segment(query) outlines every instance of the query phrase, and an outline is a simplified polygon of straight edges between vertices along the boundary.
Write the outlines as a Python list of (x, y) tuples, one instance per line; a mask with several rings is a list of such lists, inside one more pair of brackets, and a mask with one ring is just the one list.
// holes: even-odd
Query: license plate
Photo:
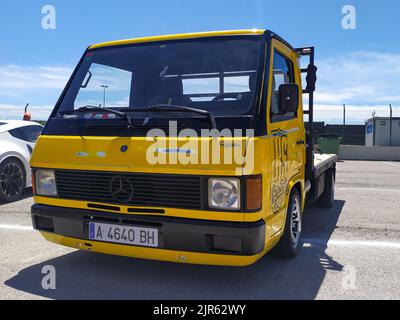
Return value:
[(154, 247), (158, 247), (158, 229), (132, 226), (118, 225), (89, 222), (89, 239), (94, 240), (108, 242), (125, 244), (143, 246)]

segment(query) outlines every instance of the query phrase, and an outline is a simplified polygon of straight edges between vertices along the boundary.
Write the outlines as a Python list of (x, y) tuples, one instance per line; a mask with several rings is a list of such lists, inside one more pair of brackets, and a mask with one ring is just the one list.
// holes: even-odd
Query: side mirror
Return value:
[(307, 69), (306, 84), (307, 82), (306, 90), (309, 92), (314, 92), (317, 79), (317, 69), (319, 69), (315, 66), (310, 64)]
[(297, 112), (298, 108), (299, 100), (299, 88), (297, 84), (282, 84), (279, 88), (279, 97), (280, 109), (283, 113), (292, 112)]

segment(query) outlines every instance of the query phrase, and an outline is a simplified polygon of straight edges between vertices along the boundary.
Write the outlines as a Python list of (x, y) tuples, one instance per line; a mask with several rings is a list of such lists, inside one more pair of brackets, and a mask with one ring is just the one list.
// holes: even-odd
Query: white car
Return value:
[(0, 202), (9, 202), (18, 200), (21, 196), (25, 188), (31, 187), (31, 172), (29, 164), (30, 158), (37, 140), (44, 127), (35, 122), (15, 120), (0, 120)]

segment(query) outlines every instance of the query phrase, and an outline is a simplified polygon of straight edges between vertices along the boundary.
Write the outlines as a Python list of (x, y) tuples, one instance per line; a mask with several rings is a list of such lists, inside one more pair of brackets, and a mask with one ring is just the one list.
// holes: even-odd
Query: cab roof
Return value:
[(231, 30), (219, 31), (203, 32), (193, 33), (175, 34), (156, 36), (144, 37), (113, 41), (96, 44), (90, 46), (89, 49), (93, 49), (105, 47), (109, 47), (123, 45), (138, 43), (151, 42), (163, 41), (172, 40), (189, 39), (211, 37), (226, 36), (249, 35), (261, 35), (266, 31), (261, 29), (248, 29), (246, 30)]

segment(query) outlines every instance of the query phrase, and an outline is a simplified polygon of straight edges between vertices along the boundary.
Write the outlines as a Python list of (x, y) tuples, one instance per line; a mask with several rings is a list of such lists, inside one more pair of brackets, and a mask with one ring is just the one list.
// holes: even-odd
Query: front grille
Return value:
[[(201, 209), (202, 205), (201, 196), (201, 184), (200, 177), (192, 176), (178, 175), (128, 173), (102, 172), (88, 171), (56, 170), (56, 178), (59, 197), (67, 199), (126, 205), (138, 206), (161, 207), (169, 207), (195, 209)], [(130, 188), (129, 182), (133, 190), (131, 198), (123, 194), (113, 196), (111, 192), (111, 184), (113, 180), (114, 188), (118, 187), (119, 181), (122, 181), (122, 186), (125, 190)]]

